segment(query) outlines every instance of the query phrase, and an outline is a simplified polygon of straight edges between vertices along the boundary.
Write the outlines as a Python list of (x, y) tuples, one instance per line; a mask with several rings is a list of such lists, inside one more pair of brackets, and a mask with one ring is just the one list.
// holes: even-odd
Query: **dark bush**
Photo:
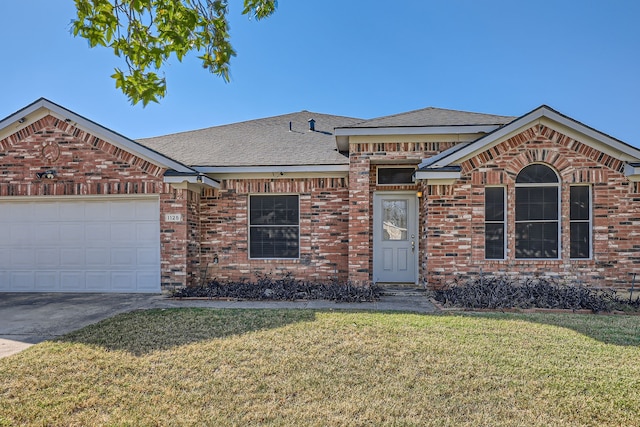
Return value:
[(635, 299), (619, 297), (614, 289), (605, 290), (589, 288), (581, 285), (567, 284), (560, 284), (551, 279), (543, 278), (529, 279), (522, 282), (516, 282), (507, 278), (495, 277), (483, 277), (461, 284), (455, 284), (449, 287), (434, 291), (433, 295), (436, 300), (446, 306), (473, 309), (507, 309), (518, 308), (522, 309), (533, 308), (578, 310), (585, 309), (596, 312), (610, 312), (616, 310), (630, 311), (640, 309), (640, 296)]
[(351, 282), (343, 283), (332, 281), (328, 283), (319, 283), (297, 280), (288, 272), (277, 278), (273, 278), (270, 274), (258, 275), (254, 282), (245, 281), (239, 282), (213, 280), (204, 285), (183, 287), (172, 292), (172, 296), (178, 298), (192, 297), (223, 298), (246, 300), (316, 300), (320, 299), (338, 302), (371, 302), (379, 299), (382, 290), (375, 284), (355, 285)]

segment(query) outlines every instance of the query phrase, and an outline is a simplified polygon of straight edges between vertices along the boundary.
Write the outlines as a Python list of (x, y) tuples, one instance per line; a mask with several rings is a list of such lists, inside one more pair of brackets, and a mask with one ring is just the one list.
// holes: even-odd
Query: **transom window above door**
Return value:
[(415, 171), (415, 167), (377, 167), (377, 185), (414, 185), (413, 175)]

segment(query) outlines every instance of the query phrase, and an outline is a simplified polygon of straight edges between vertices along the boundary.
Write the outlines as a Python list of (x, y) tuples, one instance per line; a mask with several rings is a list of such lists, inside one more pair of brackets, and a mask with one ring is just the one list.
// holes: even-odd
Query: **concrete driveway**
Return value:
[(307, 309), (330, 310), (339, 309), (362, 310), (399, 311), (423, 313), (431, 313), (437, 310), (422, 293), (408, 292), (396, 292), (385, 293), (379, 301), (366, 303), (339, 303), (323, 300), (297, 301), (238, 301), (216, 300), (174, 300), (160, 294), (89, 294), (67, 293), (0, 293), (0, 358), (15, 354), (34, 344), (57, 337), (118, 314), (139, 309), (160, 308), (203, 307), (223, 309)]
[(59, 336), (120, 313), (138, 309), (160, 306), (166, 298), (158, 294), (100, 294), (34, 293), (0, 293), (0, 358), (14, 354), (34, 344)]

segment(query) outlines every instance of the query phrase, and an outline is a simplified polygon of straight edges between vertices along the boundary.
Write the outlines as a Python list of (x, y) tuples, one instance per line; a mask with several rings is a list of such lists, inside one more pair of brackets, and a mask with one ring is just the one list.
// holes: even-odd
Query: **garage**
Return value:
[(160, 293), (160, 218), (158, 197), (94, 196), (76, 196), (64, 197), (52, 196), (48, 197), (16, 197), (0, 199), (0, 292), (107, 292), (130, 293)]

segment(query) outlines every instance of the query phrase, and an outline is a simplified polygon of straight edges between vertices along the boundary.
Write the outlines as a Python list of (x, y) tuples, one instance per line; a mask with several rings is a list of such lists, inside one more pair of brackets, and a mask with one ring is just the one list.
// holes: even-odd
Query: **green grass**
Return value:
[(0, 360), (0, 425), (215, 425), (306, 425), (563, 426), (603, 426), (640, 425), (640, 316), (611, 316), (528, 314), (430, 315), (330, 311), (173, 309), (141, 311), (120, 315), (53, 341), (36, 345), (19, 354)]

